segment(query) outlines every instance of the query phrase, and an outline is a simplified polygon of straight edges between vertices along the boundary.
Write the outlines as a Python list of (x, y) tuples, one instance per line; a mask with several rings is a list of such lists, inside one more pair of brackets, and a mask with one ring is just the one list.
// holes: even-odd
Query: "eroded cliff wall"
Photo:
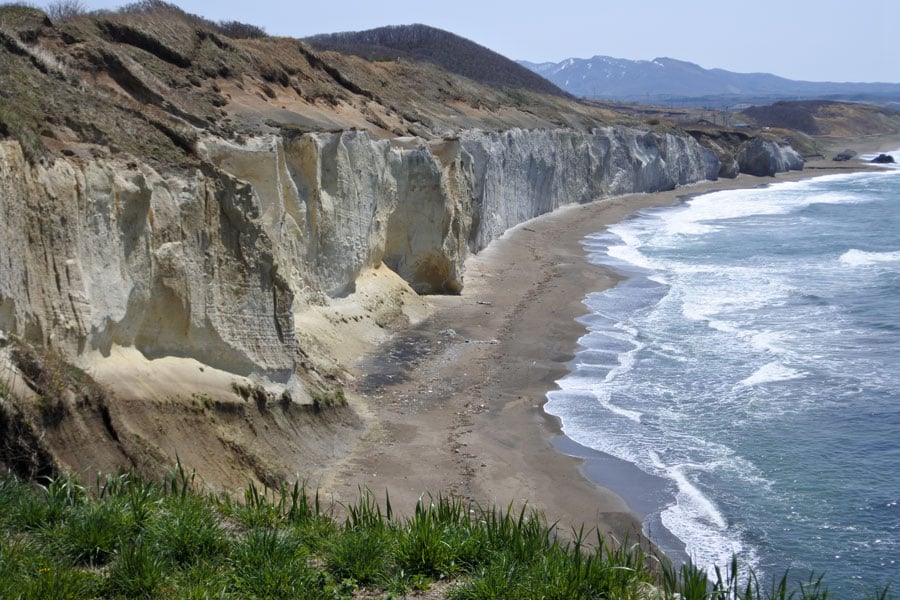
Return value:
[(501, 133), (469, 131), (461, 135), (464, 149), (471, 155), (474, 168), (474, 192), (473, 225), (469, 237), (469, 248), (476, 253), (512, 226), (571, 203), (582, 203), (610, 196), (665, 190), (689, 183), (716, 178), (719, 164), (713, 153), (701, 147), (689, 137), (656, 134), (628, 128), (607, 127), (584, 134), (567, 130), (541, 131), (514, 130)]
[(187, 177), (164, 177), (146, 166), (115, 161), (76, 163), (61, 159), (50, 165), (27, 165), (16, 142), (0, 144), (0, 184), (2, 188), (0, 250), (4, 263), (0, 273), (0, 328), (56, 348), (73, 357), (92, 350), (107, 353), (112, 345), (138, 347), (146, 356), (188, 356), (240, 375), (259, 372), (286, 382), (293, 372), (296, 347), (291, 314), (293, 292), (275, 260), (271, 227), (267, 227), (262, 202), (252, 186), (218, 169), (205, 169)]
[(564, 130), (464, 131), (459, 137), (429, 142), (418, 138), (377, 139), (359, 130), (261, 138), (239, 145), (211, 137), (200, 144), (207, 166), (189, 174), (163, 175), (146, 165), (110, 159), (86, 161), (58, 159), (51, 164), (28, 165), (15, 141), (0, 144), (1, 228), (0, 239), (0, 328), (61, 349), (72, 357), (91, 352), (107, 354), (113, 346), (134, 347), (149, 358), (171, 355), (192, 358), (216, 368), (293, 388), (295, 398), (304, 396), (297, 377), (309, 337), (299, 324), (304, 313), (354, 293), (360, 274), (385, 264), (418, 293), (455, 293), (462, 290), (464, 259), (513, 226), (567, 204), (634, 192), (652, 192), (717, 176), (719, 165), (714, 155), (690, 138), (605, 127), (586, 133)]

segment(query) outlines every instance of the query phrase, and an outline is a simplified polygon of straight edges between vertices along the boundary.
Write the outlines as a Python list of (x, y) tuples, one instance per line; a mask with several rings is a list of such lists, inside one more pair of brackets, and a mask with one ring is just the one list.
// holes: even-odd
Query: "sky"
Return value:
[[(569, 57), (584, 58), (600, 55), (639, 60), (667, 57), (694, 62), (705, 68), (721, 68), (741, 73), (764, 72), (798, 80), (880, 82), (900, 83), (900, 2), (893, 0), (760, 0), (728, 3), (721, 0), (615, 0), (547, 0), (538, 3), (531, 0), (456, 0), (437, 2), (425, 0), (318, 0), (285, 3), (271, 0), (168, 0), (185, 10), (213, 20), (235, 20), (263, 27), (271, 35), (302, 37), (320, 33), (363, 30), (386, 25), (421, 23), (453, 32), (509, 57), (537, 62), (557, 62)], [(80, 0), (88, 9), (117, 8), (127, 2), (102, 0)]]

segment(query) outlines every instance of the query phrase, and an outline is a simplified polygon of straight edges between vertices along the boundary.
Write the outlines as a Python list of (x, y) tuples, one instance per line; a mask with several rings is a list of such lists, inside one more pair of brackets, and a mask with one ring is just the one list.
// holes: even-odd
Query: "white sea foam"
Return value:
[(706, 521), (696, 519), (689, 508), (683, 505), (682, 501), (690, 501), (680, 493), (678, 502), (662, 511), (660, 516), (663, 526), (684, 543), (686, 552), (691, 558), (692, 563), (704, 569), (710, 577), (714, 577), (714, 565), (720, 566), (729, 564), (733, 555), (739, 554), (742, 556), (742, 562), (755, 568), (758, 561), (754, 549), (746, 549), (738, 534), (723, 528), (719, 529), (710, 526)]
[(808, 196), (803, 203), (804, 205), (823, 204), (857, 204), (870, 201), (863, 196), (856, 194), (845, 192), (822, 192), (824, 193), (815, 194)]
[(692, 206), (663, 215), (662, 219), (665, 224), (665, 230), (667, 234), (671, 236), (688, 235), (702, 235), (710, 232), (716, 230), (716, 227), (699, 222), (706, 216), (701, 214), (699, 210)]
[(610, 401), (609, 393), (605, 391), (597, 391), (595, 395), (599, 403), (607, 410), (617, 415), (628, 419), (636, 423), (641, 423), (642, 413), (635, 411), (623, 408)]
[(782, 343), (784, 340), (784, 334), (779, 332), (768, 331), (756, 332), (750, 334), (750, 342), (753, 349), (759, 352), (768, 352), (776, 354), (782, 354), (787, 351)]
[[(767, 308), (792, 296), (794, 290), (784, 279), (781, 273), (765, 268), (734, 267), (727, 269), (698, 268), (687, 266), (683, 268), (679, 265), (674, 281), (675, 294), (680, 294), (681, 314), (687, 320), (704, 323), (711, 329), (732, 335), (741, 340), (748, 341), (759, 351), (767, 341), (764, 336), (756, 340), (751, 337), (760, 332), (754, 329), (754, 314), (758, 309)], [(768, 350), (779, 351), (773, 344)]]
[(786, 366), (777, 361), (768, 363), (758, 369), (751, 375), (738, 383), (738, 387), (746, 387), (769, 383), (792, 380), (804, 377), (804, 373)]
[(697, 465), (683, 464), (673, 466), (666, 469), (670, 478), (675, 481), (678, 487), (679, 504), (695, 519), (718, 530), (723, 530), (728, 526), (725, 519), (716, 507), (688, 478), (686, 472), (691, 469), (699, 467)]
[(844, 192), (824, 191), (820, 193), (800, 193), (830, 180), (848, 177), (847, 175), (836, 175), (798, 182), (785, 182), (763, 189), (732, 190), (708, 193), (693, 199), (682, 209), (665, 212), (660, 215), (665, 233), (670, 236), (698, 236), (718, 230), (720, 226), (714, 223), (718, 221), (756, 216), (785, 214), (813, 204), (826, 204), (855, 203), (867, 201), (863, 196)]
[(900, 262), (900, 251), (884, 252), (869, 252), (856, 249), (851, 249), (844, 253), (840, 258), (840, 262), (846, 265), (854, 267), (860, 267), (891, 263)]
[(603, 378), (583, 376), (574, 374), (570, 374), (557, 382), (561, 389), (567, 391), (591, 391), (603, 383)]
[[(715, 504), (689, 479), (688, 471), (706, 469), (703, 465), (687, 463), (667, 466), (654, 451), (647, 452), (655, 468), (674, 481), (677, 487), (676, 502), (663, 510), (660, 516), (664, 525), (668, 530), (685, 543), (686, 551), (694, 564), (706, 570), (711, 576), (714, 565), (727, 565), (733, 555), (744, 552), (744, 545), (741, 541), (739, 534), (729, 529), (727, 521)], [(748, 557), (745, 553), (745, 560), (752, 565), (756, 563), (755, 557)]]
[(759, 215), (782, 214), (793, 209), (790, 202), (786, 202), (781, 196), (760, 193), (760, 190), (751, 189), (716, 192), (700, 196), (690, 201), (686, 210), (664, 213), (663, 218), (666, 224), (666, 231), (671, 234), (685, 234), (704, 233), (718, 228), (708, 224), (711, 222)]
[(628, 245), (618, 245), (616, 246), (611, 246), (608, 251), (608, 256), (644, 269), (652, 270), (655, 268), (651, 260), (639, 251), (636, 247)]
[(576, 355), (576, 365), (580, 367), (582, 365), (591, 367), (610, 366), (618, 362), (618, 353), (608, 348), (602, 346), (598, 348), (585, 348), (578, 351)]

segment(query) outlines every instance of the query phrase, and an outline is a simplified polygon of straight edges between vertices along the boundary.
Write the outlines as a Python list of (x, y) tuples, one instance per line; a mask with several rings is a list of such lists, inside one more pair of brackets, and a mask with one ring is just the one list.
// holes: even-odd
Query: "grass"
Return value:
[[(443, 581), (442, 591), (449, 600), (499, 599), (542, 599), (823, 600), (829, 597), (822, 577), (796, 578), (788, 575), (764, 584), (735, 559), (709, 580), (705, 572), (689, 564), (677, 568), (631, 544), (613, 544), (579, 529), (563, 540), (539, 513), (511, 507), (483, 509), (452, 497), (423, 497), (412, 516), (400, 517), (393, 514), (389, 496), (381, 504), (370, 492), (361, 490), (359, 501), (343, 508), (343, 519), (298, 483), (275, 490), (248, 486), (241, 500), (197, 491), (192, 475), (179, 466), (163, 481), (146, 481), (132, 474), (107, 477), (90, 491), (63, 477), (39, 486), (8, 477), (0, 479), (0, 598), (269, 598), (336, 599), (362, 597), (398, 597)], [(872, 599), (889, 600), (889, 589), (873, 592)]]

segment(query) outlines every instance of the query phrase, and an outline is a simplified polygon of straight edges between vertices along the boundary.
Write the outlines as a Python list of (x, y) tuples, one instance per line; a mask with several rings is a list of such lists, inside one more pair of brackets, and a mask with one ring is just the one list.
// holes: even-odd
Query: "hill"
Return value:
[(333, 50), (362, 57), (374, 61), (389, 61), (403, 58), (433, 63), (451, 72), (490, 86), (502, 86), (524, 89), (539, 93), (560, 96), (568, 95), (542, 77), (537, 77), (530, 71), (498, 53), (455, 34), (421, 24), (400, 26), (388, 26), (365, 31), (325, 34), (306, 38), (306, 42), (320, 50)]
[(857, 103), (850, 103), (816, 100), (791, 102), (778, 102), (771, 105), (749, 107), (742, 111), (746, 120), (760, 127), (775, 127), (799, 131), (808, 135), (838, 137), (871, 135), (900, 130), (900, 111), (893, 109)]
[(558, 63), (534, 63), (519, 61), (521, 65), (544, 77), (575, 96), (629, 102), (683, 106), (732, 106), (736, 104), (766, 104), (782, 99), (822, 98), (836, 100), (867, 101), (873, 103), (900, 102), (900, 83), (844, 83), (796, 81), (765, 73), (737, 73), (721, 69), (706, 69), (694, 63), (668, 58), (657, 58), (651, 61), (622, 59), (605, 56), (596, 56), (589, 59), (570, 58)]
[[(23, 5), (0, 5), (0, 135), (20, 140), (29, 157), (61, 153), (79, 154), (122, 152), (171, 167), (200, 164), (194, 149), (205, 134), (236, 140), (252, 135), (357, 128), (382, 137), (411, 135), (440, 136), (472, 126), (489, 129), (570, 127), (582, 130), (606, 123), (630, 123), (630, 117), (575, 102), (543, 79), (478, 45), (448, 33), (426, 28), (397, 28), (395, 32), (424, 32), (433, 45), (403, 52), (391, 49), (391, 61), (373, 60), (352, 54), (316, 49), (299, 40), (264, 36), (258, 28), (238, 23), (216, 24), (160, 0), (144, 0), (119, 10), (79, 14), (52, 22), (42, 11)], [(422, 58), (443, 48), (445, 61), (461, 67), (472, 58), (489, 66), (474, 74), (489, 85), (450, 71)]]

